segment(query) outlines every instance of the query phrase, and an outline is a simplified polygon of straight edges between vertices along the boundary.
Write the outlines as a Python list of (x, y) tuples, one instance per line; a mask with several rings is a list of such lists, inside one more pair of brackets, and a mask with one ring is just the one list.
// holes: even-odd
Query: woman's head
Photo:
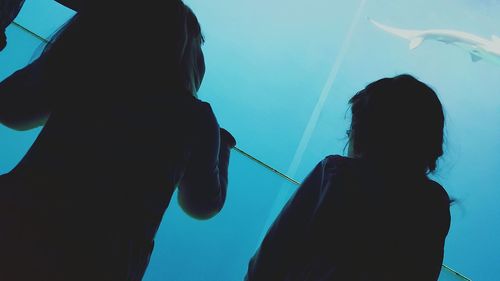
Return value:
[(133, 17), (135, 21), (127, 25), (127, 32), (136, 35), (138, 39), (133, 41), (136, 53), (140, 53), (140, 58), (147, 58), (147, 68), (157, 64), (157, 69), (163, 69), (163, 71), (153, 74), (162, 84), (168, 83), (172, 93), (190, 94), (195, 96), (201, 84), (205, 71), (205, 67), (203, 53), (201, 48), (204, 41), (198, 19), (192, 10), (180, 0), (169, 0), (147, 5), (139, 5), (135, 2), (119, 5), (122, 18)]
[(428, 86), (409, 75), (400, 75), (393, 78), (384, 78), (372, 83), (352, 97), (349, 103), (351, 107), (352, 119), (349, 137), (349, 145), (350, 155), (371, 160), (384, 166), (414, 173), (425, 173), (434, 171), (436, 167), (436, 161), (443, 153), (443, 139), (444, 117), (442, 106), (435, 92)]

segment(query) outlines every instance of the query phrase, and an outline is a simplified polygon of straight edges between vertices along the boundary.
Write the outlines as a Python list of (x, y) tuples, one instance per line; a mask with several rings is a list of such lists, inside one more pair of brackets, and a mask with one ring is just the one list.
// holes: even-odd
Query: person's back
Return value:
[[(9, 173), (0, 177), (3, 205), (0, 214), (0, 223), (16, 225), (12, 231), (0, 236), (1, 245), (13, 244), (0, 257), (3, 262), (8, 253), (12, 256), (0, 266), (0, 279), (19, 280), (73, 280), (141, 280), (152, 249), (154, 236), (176, 186), (182, 184), (179, 193), (181, 206), (193, 216), (206, 219), (219, 212), (224, 203), (227, 180), (227, 164), (231, 144), (229, 135), (219, 136), (219, 126), (210, 106), (192, 96), (198, 89), (189, 89), (190, 71), (199, 72), (195, 87), (199, 87), (204, 71), (200, 46), (202, 39), (198, 24), (192, 12), (179, 1), (170, 1), (167, 10), (156, 9), (148, 21), (147, 6), (132, 11), (130, 7), (117, 8), (110, 17), (103, 11), (86, 10), (77, 14), (48, 47), (38, 60), (2, 82), (0, 90), (3, 103), (0, 107), (0, 122), (16, 129), (29, 129), (35, 125), (25, 121), (38, 114), (44, 127), (35, 142), (21, 162)], [(201, 56), (201, 62), (193, 65), (189, 56)], [(164, 24), (149, 26), (151, 20)], [(132, 12), (140, 14), (131, 21)], [(137, 36), (142, 29), (145, 38)], [(194, 31), (187, 26), (191, 21)], [(160, 13), (166, 18), (157, 18)]]
[(310, 191), (302, 194), (298, 192), (293, 200), (302, 200), (297, 197), (309, 198), (311, 205), (302, 209), (311, 211), (301, 242), (293, 246), (296, 260), (285, 280), (428, 280), (423, 277), (434, 274), (442, 257), (442, 248), (448, 227), (448, 198), (441, 186), (425, 178), (396, 178), (385, 171), (379, 171), (366, 161), (338, 156), (329, 156), (311, 173), (317, 173), (321, 170), (321, 181), (314, 184)]
[[(92, 117), (84, 118), (88, 113), (75, 108), (71, 113), (67, 112), (58, 118), (59, 111), (54, 111), (42, 132), (21, 162), (6, 176), (5, 182), (14, 178), (16, 191), (33, 199), (24, 202), (30, 213), (38, 214), (36, 225), (46, 225), (34, 230), (38, 236), (47, 235), (47, 240), (57, 245), (67, 245), (64, 251), (57, 253), (61, 257), (55, 266), (77, 272), (70, 267), (85, 265), (91, 271), (84, 274), (99, 273), (102, 278), (106, 272), (113, 274), (127, 265), (135, 261), (119, 261), (118, 257), (145, 259), (141, 255), (150, 254), (152, 240), (176, 186), (188, 164), (189, 155), (195, 146), (194, 140), (207, 136), (201, 130), (205, 119), (211, 115), (210, 106), (188, 97), (178, 100), (172, 99), (136, 100), (134, 104), (121, 103), (101, 104), (107, 108), (92, 107)], [(34, 249), (27, 249), (28, 252), (19, 252), (23, 256), (37, 257)], [(120, 253), (120, 250), (134, 250), (138, 253)], [(66, 261), (71, 262), (67, 267), (61, 265)], [(30, 219), (26, 218), (25, 223), (30, 225)], [(75, 263), (74, 259), (81, 259), (80, 263)], [(133, 114), (142, 115), (138, 119)], [(178, 122), (178, 117), (184, 121)], [(131, 243), (139, 245), (126, 245)]]
[[(432, 90), (410, 76), (405, 75), (374, 82), (351, 99), (352, 121), (349, 136), (349, 158), (340, 156), (328, 156), (315, 167), (285, 207), (267, 234), (259, 249), (250, 262), (246, 281), (269, 280), (348, 281), (437, 280), (443, 259), (444, 243), (450, 225), (449, 200), (447, 193), (440, 185), (427, 177), (427, 171), (434, 171), (436, 159), (442, 154), (442, 133), (444, 121), (439, 101)], [(402, 107), (401, 100), (412, 101), (415, 108), (410, 109)], [(427, 124), (427, 119), (432, 120), (432, 124)]]

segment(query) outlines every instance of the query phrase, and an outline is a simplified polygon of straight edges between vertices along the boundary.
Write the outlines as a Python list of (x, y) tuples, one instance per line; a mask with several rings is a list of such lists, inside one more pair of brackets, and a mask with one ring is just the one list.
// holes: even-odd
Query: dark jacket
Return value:
[(140, 280), (147, 265), (156, 232), (174, 191), (179, 185), (179, 193), (188, 194), (191, 210), (196, 214), (210, 216), (221, 210), (225, 200), (229, 151), (234, 142), (229, 134), (221, 129), (209, 105), (181, 91), (176, 83), (176, 65), (172, 63), (171, 42), (161, 36), (139, 39), (134, 36), (140, 30), (163, 35), (170, 39), (169, 29), (139, 21), (128, 24), (78, 13), (58, 34), (39, 59), (0, 82), (0, 123), (19, 129), (18, 123), (35, 118), (44, 126), (36, 140), (21, 162), (9, 173), (0, 177), (0, 280)]
[(443, 259), (444, 243), (450, 224), (449, 201), (448, 195), (440, 185), (424, 176), (411, 178), (380, 170), (360, 159), (352, 159), (339, 156), (328, 156), (316, 166), (284, 208), (268, 232), (255, 256), (250, 260), (246, 281), (264, 280), (341, 281), (437, 280)]

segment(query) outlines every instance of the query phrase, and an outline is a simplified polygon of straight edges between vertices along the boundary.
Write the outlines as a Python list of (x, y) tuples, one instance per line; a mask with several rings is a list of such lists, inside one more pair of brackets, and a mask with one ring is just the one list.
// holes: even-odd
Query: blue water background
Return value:
[[(497, 280), (500, 275), (500, 185), (500, 66), (484, 61), (472, 62), (470, 55), (455, 46), (435, 41), (426, 41), (416, 49), (409, 51), (409, 42), (376, 28), (368, 21), (368, 17), (394, 27), (413, 29), (430, 29), (437, 28), (458, 30), (489, 38), (493, 34), (500, 35), (500, 1), (457, 0), (421, 1), (358, 0), (354, 1), (310, 0), (239, 1), (229, 0), (188, 0), (187, 4), (191, 6), (200, 20), (206, 40), (204, 48), (207, 71), (199, 96), (212, 104), (221, 124), (236, 136), (239, 147), (300, 181), (318, 161), (328, 154), (344, 154), (345, 134), (348, 124), (347, 101), (357, 91), (373, 80), (402, 73), (410, 73), (431, 85), (438, 93), (446, 111), (446, 152), (434, 177), (459, 201), (452, 209), (452, 226), (446, 242), (445, 263), (474, 280)], [(227, 204), (221, 214), (209, 221), (201, 222), (184, 216), (173, 199), (158, 234), (154, 253), (145, 280), (208, 281), (242, 280), (247, 263), (272, 220), (296, 187), (239, 154), (233, 153), (230, 171), (230, 184)], [(16, 21), (44, 37), (49, 37), (73, 12), (49, 0), (29, 0)], [(0, 79), (5, 77), (30, 61), (42, 42), (11, 25), (8, 30), (9, 47), (0, 54)], [(8, 172), (21, 158), (40, 131), (16, 132), (0, 126), (0, 173)], [(454, 280), (452, 275), (444, 273), (441, 280)]]

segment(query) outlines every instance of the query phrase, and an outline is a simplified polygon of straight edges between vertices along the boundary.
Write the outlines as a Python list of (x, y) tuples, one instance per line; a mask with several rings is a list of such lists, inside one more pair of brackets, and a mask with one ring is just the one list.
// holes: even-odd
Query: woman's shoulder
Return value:
[(214, 115), (211, 104), (210, 103), (203, 101), (195, 97), (188, 95), (180, 97), (177, 97), (178, 103), (182, 104), (184, 106), (190, 109), (192, 115), (199, 117), (214, 116)]
[(361, 164), (359, 160), (357, 159), (347, 157), (339, 155), (328, 155), (320, 162), (326, 171), (338, 173), (353, 171), (357, 169)]
[(345, 165), (349, 163), (352, 163), (354, 159), (339, 155), (335, 154), (336, 155), (329, 155), (325, 156), (323, 160), (321, 162), (325, 164), (323, 165), (337, 166), (341, 165)]
[(342, 166), (348, 161), (348, 159), (339, 155), (328, 155), (318, 162), (314, 168), (310, 171), (304, 182), (314, 182), (314, 188), (324, 189), (330, 180), (334, 175), (342, 170)]
[(338, 155), (328, 155), (321, 160), (317, 165), (315, 169), (317, 173), (321, 174), (322, 181), (323, 183), (321, 189), (329, 189), (334, 187), (338, 190), (340, 182), (346, 182), (355, 175), (359, 173), (360, 170), (358, 161), (355, 159)]
[(426, 181), (426, 185), (425, 189), (427, 192), (429, 200), (439, 205), (449, 206), (452, 201), (451, 200), (448, 193), (444, 187), (439, 183), (431, 179), (427, 179)]
[[(168, 104), (168, 108), (174, 113), (182, 120), (191, 120), (197, 123), (213, 123), (216, 119), (214, 112), (210, 103), (203, 101), (191, 95), (186, 94), (184, 95), (174, 95), (163, 98), (165, 100), (161, 102)], [(156, 102), (153, 99), (152, 102)]]
[(214, 128), (218, 130), (218, 122), (214, 112), (210, 103), (195, 98), (192, 102), (193, 110), (193, 115), (194, 121), (202, 126), (206, 126), (212, 128)]
[(185, 118), (190, 120), (190, 126), (193, 133), (199, 137), (213, 136), (218, 139), (219, 137), (219, 130), (220, 126), (210, 103), (200, 100), (194, 97), (185, 100), (185, 108), (181, 110), (183, 111), (182, 114)]

